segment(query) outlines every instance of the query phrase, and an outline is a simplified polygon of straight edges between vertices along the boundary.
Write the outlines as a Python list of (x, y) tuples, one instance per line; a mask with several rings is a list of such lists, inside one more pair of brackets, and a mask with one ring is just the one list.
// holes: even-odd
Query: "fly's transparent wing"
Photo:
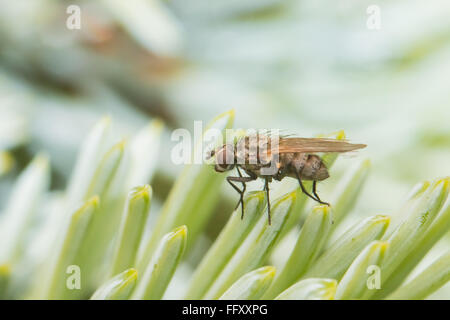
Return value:
[(345, 140), (340, 140), (324, 138), (304, 138), (280, 137), (278, 143), (274, 143), (272, 149), (272, 153), (291, 153), (295, 152), (308, 153), (316, 153), (321, 152), (326, 153), (337, 152), (339, 153), (348, 152), (364, 148), (367, 146), (364, 144), (353, 144)]

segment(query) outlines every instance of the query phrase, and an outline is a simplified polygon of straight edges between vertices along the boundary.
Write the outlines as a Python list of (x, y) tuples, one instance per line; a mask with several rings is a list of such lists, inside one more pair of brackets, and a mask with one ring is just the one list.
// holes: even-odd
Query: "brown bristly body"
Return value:
[[(261, 134), (245, 136), (234, 145), (224, 145), (212, 152), (211, 156), (215, 154), (216, 158), (215, 171), (220, 172), (228, 171), (236, 167), (239, 177), (227, 177), (227, 182), (241, 195), (238, 204), (242, 204), (242, 218), (244, 213), (244, 205), (243, 198), (246, 188), (246, 183), (262, 177), (265, 181), (264, 189), (267, 193), (269, 225), (270, 220), (269, 182), (274, 179), (280, 181), (286, 177), (297, 179), (303, 192), (309, 197), (322, 204), (329, 204), (320, 200), (316, 190), (316, 182), (326, 180), (329, 176), (328, 171), (320, 156), (314, 153), (347, 152), (366, 147), (362, 144), (353, 144), (343, 140), (317, 138), (273, 137)], [(309, 180), (313, 181), (312, 191), (314, 196), (307, 192), (303, 185), (302, 180)], [(241, 182), (243, 187), (242, 191), (232, 182)], [(242, 175), (240, 168), (247, 172), (247, 177)], [(271, 168), (270, 175), (266, 172)]]

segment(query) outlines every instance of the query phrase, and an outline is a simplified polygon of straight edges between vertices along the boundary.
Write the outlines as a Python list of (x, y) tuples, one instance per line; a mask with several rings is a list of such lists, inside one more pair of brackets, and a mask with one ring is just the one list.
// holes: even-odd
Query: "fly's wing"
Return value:
[(352, 144), (345, 140), (340, 140), (324, 138), (286, 138), (280, 137), (277, 147), (276, 143), (272, 143), (271, 149), (272, 153), (290, 153), (294, 152), (309, 153), (317, 153), (321, 152), (326, 153), (336, 152), (340, 153), (352, 151), (366, 147), (366, 144)]

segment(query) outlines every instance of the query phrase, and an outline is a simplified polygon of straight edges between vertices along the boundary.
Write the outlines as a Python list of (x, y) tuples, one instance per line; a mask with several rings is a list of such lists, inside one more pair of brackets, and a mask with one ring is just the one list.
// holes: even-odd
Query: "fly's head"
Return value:
[(210, 151), (207, 156), (209, 158), (215, 156), (215, 171), (218, 172), (223, 172), (228, 171), (234, 168), (235, 164), (235, 159), (234, 146), (230, 144), (226, 144), (222, 146), (215, 150)]

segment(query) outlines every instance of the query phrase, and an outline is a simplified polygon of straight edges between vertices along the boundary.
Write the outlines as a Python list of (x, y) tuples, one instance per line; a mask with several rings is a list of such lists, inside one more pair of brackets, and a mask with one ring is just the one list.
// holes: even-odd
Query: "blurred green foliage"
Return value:
[[(401, 255), (381, 266), (390, 279), (374, 298), (426, 298), (446, 281), (448, 243), (448, 177), (450, 171), (449, 96), (450, 67), (449, 4), (446, 0), (380, 2), (381, 30), (371, 30), (366, 27), (368, 1), (346, 2), (259, 0), (242, 1), (170, 0), (95, 1), (0, 0), (0, 235), (3, 244), (0, 253), (0, 295), (8, 297), (88, 298), (98, 289), (93, 298), (130, 298), (134, 288), (147, 288), (140, 281), (164, 235), (181, 226), (187, 225), (186, 248), (182, 262), (170, 262), (176, 271), (166, 293), (168, 297), (240, 297), (277, 296), (281, 288), (300, 280), (282, 297), (348, 297), (349, 288), (361, 288), (356, 265), (375, 259), (368, 247), (373, 240), (391, 241)], [(273, 199), (291, 195), (296, 201), (280, 215), (286, 218), (279, 230), (267, 236), (263, 222), (265, 201), (259, 183), (251, 184), (245, 222), (235, 214), (227, 221), (237, 196), (209, 166), (180, 167), (169, 161), (174, 142), (170, 140), (172, 130), (181, 127), (193, 130), (193, 120), (208, 121), (220, 113), (227, 121), (219, 126), (241, 128), (278, 128), (306, 136), (336, 132), (339, 139), (343, 128), (350, 138), (369, 145), (357, 156), (342, 156), (333, 165), (331, 178), (319, 186), (322, 197), (332, 203), (333, 224), (327, 229), (310, 202), (304, 198), (294, 182), (284, 181), (273, 188)], [(66, 293), (60, 282), (68, 275), (48, 271), (65, 269), (68, 262), (80, 264), (85, 273), (80, 291)], [(255, 261), (249, 252), (238, 265), (229, 263), (255, 230), (268, 237)], [(145, 205), (132, 208), (128, 192), (136, 187), (147, 188), (151, 184), (151, 215)], [(81, 7), (81, 30), (71, 30), (66, 27), (68, 5)], [(311, 249), (301, 245), (311, 232), (323, 243)], [(449, 299), (450, 289), (448, 284), (430, 297)], [(142, 293), (140, 297), (160, 297), (168, 283), (151, 284), (161, 290), (154, 296)], [(302, 270), (291, 271), (289, 266), (306, 255)], [(400, 206), (408, 191), (417, 181), (424, 181)], [(115, 254), (129, 261), (123, 265), (113, 258)], [(431, 279), (430, 267), (443, 277)], [(262, 265), (277, 267), (259, 273)], [(328, 155), (329, 167), (335, 161), (334, 155)], [(193, 283), (183, 285), (192, 274)], [(352, 244), (350, 235), (360, 240)], [(222, 113), (234, 107), (235, 113)], [(122, 246), (116, 246), (118, 233)], [(371, 294), (358, 291), (365, 298)]]

